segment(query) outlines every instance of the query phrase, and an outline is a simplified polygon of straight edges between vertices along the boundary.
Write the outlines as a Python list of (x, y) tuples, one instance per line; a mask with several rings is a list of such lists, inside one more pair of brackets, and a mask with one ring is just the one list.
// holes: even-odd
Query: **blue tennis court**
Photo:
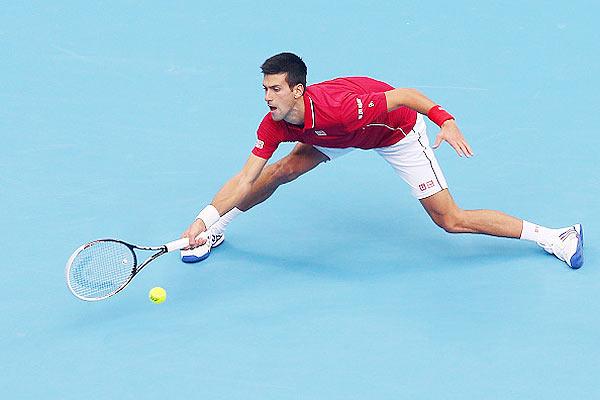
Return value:
[[(0, 393), (11, 399), (165, 399), (600, 399), (597, 371), (600, 364), (600, 272), (598, 268), (599, 182), (598, 174), (600, 57), (597, 2), (391, 2), (294, 3), (252, 2), (61, 2), (7, 2), (0, 13), (0, 130), (3, 146), (0, 158), (0, 219), (3, 248), (0, 352), (1, 356)], [(165, 255), (145, 269), (122, 293), (102, 302), (79, 301), (66, 289), (64, 263), (76, 247), (95, 238), (112, 237), (143, 245), (159, 245), (177, 238), (226, 180), (240, 170), (256, 140), (256, 127), (266, 113), (259, 65), (268, 57), (283, 51), (294, 51), (307, 62), (309, 85), (339, 76), (370, 76), (400, 87), (414, 87), (452, 111), (476, 155), (472, 159), (459, 158), (446, 143), (435, 151), (457, 203), (465, 209), (492, 208), (554, 228), (582, 222), (586, 234), (585, 266), (574, 271), (530, 242), (473, 235), (451, 235), (436, 227), (396, 174), (373, 152), (357, 151), (322, 166), (277, 191), (272, 198), (236, 219), (228, 229), (226, 241), (202, 264), (182, 264), (177, 254)], [(157, 306), (148, 300), (148, 290), (156, 285), (167, 289), (168, 301)], [(282, 157), (293, 147), (281, 146), (272, 160)], [(439, 130), (428, 121), (430, 139)]]

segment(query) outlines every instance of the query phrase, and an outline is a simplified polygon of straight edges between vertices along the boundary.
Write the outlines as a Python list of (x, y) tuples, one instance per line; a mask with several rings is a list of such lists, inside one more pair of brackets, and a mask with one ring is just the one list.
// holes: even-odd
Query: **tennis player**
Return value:
[[(583, 230), (580, 224), (558, 229), (552, 229), (492, 210), (463, 210), (454, 202), (441, 169), (432, 150), (447, 142), (459, 156), (471, 157), (473, 153), (451, 114), (415, 89), (395, 88), (386, 83), (365, 77), (341, 78), (306, 86), (307, 67), (300, 57), (291, 53), (280, 53), (266, 60), (262, 65), (264, 98), (269, 111), (258, 127), (256, 143), (243, 169), (225, 184), (181, 236), (190, 238), (191, 247), (181, 252), (183, 262), (196, 262), (205, 259), (213, 248), (222, 243), (226, 227), (236, 216), (269, 198), (280, 185), (290, 182), (322, 163), (336, 159), (358, 148), (376, 151), (408, 185), (413, 196), (418, 200), (435, 223), (449, 233), (475, 233), (533, 241), (574, 269), (583, 266)], [(271, 165), (266, 164), (281, 142), (298, 142), (290, 154)], [(424, 115), (441, 128), (432, 147), (429, 143)]]

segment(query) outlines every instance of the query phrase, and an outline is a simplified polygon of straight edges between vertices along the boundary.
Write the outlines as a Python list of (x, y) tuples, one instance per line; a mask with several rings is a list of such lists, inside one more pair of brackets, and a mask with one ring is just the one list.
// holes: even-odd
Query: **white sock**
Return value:
[(520, 239), (525, 240), (544, 243), (548, 243), (558, 236), (562, 230), (560, 229), (553, 229), (542, 226), (523, 220), (523, 227)]
[(233, 209), (223, 215), (219, 219), (215, 224), (210, 227), (210, 232), (217, 234), (223, 234), (225, 230), (228, 225), (232, 220), (243, 212), (236, 207), (233, 208)]

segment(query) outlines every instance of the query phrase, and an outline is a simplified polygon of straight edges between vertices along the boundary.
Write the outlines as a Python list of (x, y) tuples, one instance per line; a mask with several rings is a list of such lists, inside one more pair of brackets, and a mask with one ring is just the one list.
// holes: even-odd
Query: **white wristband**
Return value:
[(218, 210), (211, 204), (210, 204), (200, 211), (200, 213), (196, 217), (196, 219), (200, 219), (204, 222), (206, 229), (207, 229), (218, 221), (220, 217)]

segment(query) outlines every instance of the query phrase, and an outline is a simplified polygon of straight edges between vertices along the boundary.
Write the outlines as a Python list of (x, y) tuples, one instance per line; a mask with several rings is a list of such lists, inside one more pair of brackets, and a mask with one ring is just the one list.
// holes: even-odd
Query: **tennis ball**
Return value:
[(167, 294), (165, 290), (161, 287), (153, 287), (149, 292), (149, 299), (153, 302), (157, 304), (163, 303), (166, 299)]

